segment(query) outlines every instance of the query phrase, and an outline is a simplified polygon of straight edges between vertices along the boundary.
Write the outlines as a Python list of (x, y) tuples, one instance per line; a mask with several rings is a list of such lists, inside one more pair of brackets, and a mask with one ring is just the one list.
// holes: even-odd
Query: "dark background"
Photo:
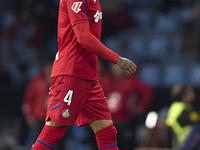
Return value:
[[(155, 89), (155, 97), (146, 111), (147, 114), (150, 111), (158, 111), (164, 107), (168, 107), (172, 102), (169, 95), (170, 89), (174, 84), (179, 83), (189, 84), (193, 86), (197, 95), (194, 107), (199, 111), (200, 103), (200, 49), (199, 45), (200, 35), (200, 0), (100, 0), (102, 5), (103, 17), (103, 21), (102, 40), (104, 44), (121, 55), (129, 58), (138, 65), (138, 75), (144, 81)], [(58, 0), (0, 0), (0, 99), (0, 117), (2, 125), (7, 123), (11, 126), (14, 119), (22, 127), (25, 123), (21, 109), (24, 91), (30, 78), (40, 72), (40, 62), (47, 56), (54, 57), (57, 51), (57, 42), (56, 38), (57, 30)], [(105, 69), (109, 69), (109, 63), (105, 61)], [(19, 140), (18, 144), (23, 146), (23, 140)], [(4, 133), (2, 128), (0, 135)], [(32, 31), (36, 31), (35, 35)]]

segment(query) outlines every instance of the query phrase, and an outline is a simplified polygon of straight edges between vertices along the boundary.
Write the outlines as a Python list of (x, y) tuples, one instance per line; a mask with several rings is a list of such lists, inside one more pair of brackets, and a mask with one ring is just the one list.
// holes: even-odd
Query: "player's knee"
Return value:
[(95, 133), (113, 124), (113, 121), (111, 120), (96, 120), (94, 121), (89, 124), (94, 133)]

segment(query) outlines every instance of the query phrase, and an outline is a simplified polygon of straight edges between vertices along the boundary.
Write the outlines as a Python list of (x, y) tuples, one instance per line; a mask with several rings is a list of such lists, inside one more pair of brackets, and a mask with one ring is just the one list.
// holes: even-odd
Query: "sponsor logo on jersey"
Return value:
[(71, 8), (75, 13), (78, 13), (81, 9), (80, 8), (83, 2), (74, 2)]
[(94, 16), (96, 24), (98, 22), (99, 22), (100, 19), (102, 19), (102, 12), (99, 12), (98, 9), (95, 15)]
[(63, 111), (62, 115), (64, 118), (68, 118), (70, 115), (70, 111), (67, 109)]

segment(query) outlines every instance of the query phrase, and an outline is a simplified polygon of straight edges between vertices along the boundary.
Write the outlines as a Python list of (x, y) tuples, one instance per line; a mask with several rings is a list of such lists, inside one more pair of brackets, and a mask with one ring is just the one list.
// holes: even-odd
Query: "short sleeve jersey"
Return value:
[(73, 26), (80, 23), (85, 22), (89, 22), (90, 31), (96, 38), (100, 40), (101, 36), (102, 13), (99, 0), (60, 0), (59, 12), (58, 27), (58, 51), (56, 55), (52, 71), (51, 77), (55, 76), (64, 75), (70, 75), (74, 76), (88, 80), (98, 80), (98, 72), (97, 61), (98, 57), (94, 54), (91, 53), (79, 44), (73, 30)]

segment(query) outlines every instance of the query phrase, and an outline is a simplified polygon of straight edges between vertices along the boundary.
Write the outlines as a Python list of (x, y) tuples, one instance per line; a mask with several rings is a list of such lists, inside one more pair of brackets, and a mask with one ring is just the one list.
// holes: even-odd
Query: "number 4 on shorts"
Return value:
[(73, 91), (71, 90), (69, 90), (64, 99), (64, 102), (68, 103), (69, 106), (71, 104), (72, 94), (73, 96)]

